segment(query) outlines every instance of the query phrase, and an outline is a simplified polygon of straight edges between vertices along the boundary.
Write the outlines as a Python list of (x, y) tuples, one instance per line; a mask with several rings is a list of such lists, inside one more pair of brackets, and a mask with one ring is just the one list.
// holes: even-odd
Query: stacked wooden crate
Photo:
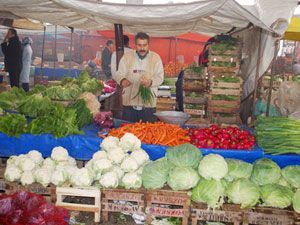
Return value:
[(226, 124), (238, 124), (241, 122), (239, 114), (240, 110), (240, 100), (242, 93), (242, 81), (237, 75), (240, 69), (241, 49), (240, 43), (236, 42), (236, 44), (231, 43), (226, 46), (226, 42), (222, 42), (210, 46), (209, 51), (209, 59), (208, 70), (210, 85), (210, 89), (208, 97), (208, 116), (211, 123)]
[(174, 97), (158, 97), (157, 100), (157, 106), (156, 108), (157, 112), (164, 111), (173, 111), (175, 110), (176, 102), (176, 98)]
[(202, 122), (201, 121), (205, 115), (207, 103), (207, 80), (205, 75), (204, 68), (198, 67), (190, 67), (185, 70), (183, 85), (183, 92), (184, 90), (183, 97), (184, 111), (188, 113), (191, 117), (187, 123), (188, 125), (190, 121), (199, 121), (200, 124)]

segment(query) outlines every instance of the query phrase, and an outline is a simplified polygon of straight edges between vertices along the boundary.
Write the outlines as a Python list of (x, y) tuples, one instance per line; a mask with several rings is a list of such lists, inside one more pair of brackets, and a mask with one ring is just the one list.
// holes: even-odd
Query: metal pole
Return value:
[(44, 26), (43, 40), (42, 45), (42, 54), (41, 59), (42, 57), (41, 62), (41, 74), (43, 77), (44, 71), (43, 73), (44, 60), (44, 56), (45, 42), (46, 30), (46, 26)]
[(71, 33), (71, 39), (70, 43), (71, 41), (70, 46), (70, 53), (69, 66), (69, 70), (71, 74), (71, 68), (72, 58), (72, 54), (73, 42), (73, 38), (74, 28), (72, 27), (70, 27)]
[(54, 76), (56, 79), (56, 65), (57, 51), (57, 25), (55, 25), (55, 41), (54, 46), (55, 44), (54, 49), (54, 67), (53, 65), (54, 71)]
[(254, 85), (253, 101), (252, 106), (252, 120), (254, 120), (255, 114), (255, 108), (257, 93), (257, 88), (259, 77), (259, 72), (261, 56), (261, 49), (262, 33), (262, 28), (260, 28), (259, 31), (260, 32), (259, 37), (259, 43), (257, 56), (256, 73)]
[(114, 24), (115, 30), (115, 35), (116, 51), (116, 70), (118, 70), (118, 68), (119, 62), (122, 57), (124, 53), (124, 47), (123, 32), (123, 28), (122, 24)]
[[(118, 118), (121, 119), (122, 117), (122, 87), (118, 85), (115, 93), (111, 98), (109, 103), (109, 107), (110, 109), (113, 113), (114, 118)], [(123, 32), (123, 28), (122, 24), (114, 24), (115, 32), (116, 53), (116, 70), (118, 70), (119, 62), (122, 57), (124, 53), (124, 47)]]
[(175, 74), (174, 74), (176, 77), (176, 72), (177, 60), (177, 38), (175, 35), (175, 62), (174, 67), (175, 65), (174, 72)]
[(275, 60), (278, 53), (278, 41), (276, 41), (275, 46), (274, 53), (274, 57), (273, 57), (271, 65), (272, 65), (271, 70), (271, 76), (269, 90), (267, 102), (266, 116), (268, 117), (269, 115), (269, 113), (271, 98), (273, 86), (274, 76), (274, 70), (273, 72), (275, 63), (276, 60)]

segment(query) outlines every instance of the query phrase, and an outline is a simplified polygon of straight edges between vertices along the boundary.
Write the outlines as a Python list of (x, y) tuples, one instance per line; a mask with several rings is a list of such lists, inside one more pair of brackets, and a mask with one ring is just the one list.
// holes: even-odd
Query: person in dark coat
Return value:
[(10, 83), (11, 87), (19, 87), (21, 68), (22, 70), (22, 50), (21, 43), (17, 34), (16, 30), (12, 28), (10, 28), (7, 33), (3, 42), (1, 45), (2, 53), (3, 51), (4, 57), (5, 69), (9, 74)]
[(112, 40), (108, 40), (105, 47), (102, 52), (102, 58), (101, 56), (102, 63), (101, 65), (102, 69), (106, 76), (107, 81), (108, 80), (112, 78), (111, 69), (111, 58), (113, 45), (113, 41)]

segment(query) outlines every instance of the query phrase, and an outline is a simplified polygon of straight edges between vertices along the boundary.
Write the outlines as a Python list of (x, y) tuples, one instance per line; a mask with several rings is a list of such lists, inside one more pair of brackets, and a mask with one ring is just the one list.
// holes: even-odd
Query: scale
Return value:
[(171, 97), (171, 90), (170, 86), (159, 86), (158, 88), (158, 92), (157, 97)]

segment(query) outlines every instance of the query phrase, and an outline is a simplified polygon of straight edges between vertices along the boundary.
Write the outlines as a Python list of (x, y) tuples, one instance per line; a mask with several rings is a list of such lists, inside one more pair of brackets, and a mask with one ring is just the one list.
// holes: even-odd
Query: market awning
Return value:
[(20, 29), (37, 30), (43, 30), (44, 25), (38, 22), (33, 22), (27, 19), (15, 19), (1, 18), (1, 15), (0, 17), (0, 25), (16, 28)]
[(52, 24), (84, 29), (111, 30), (114, 28), (113, 24), (123, 24), (125, 32), (134, 33), (140, 31), (144, 31), (157, 36), (172, 36), (190, 32), (199, 33), (211, 36), (216, 34), (225, 33), (234, 27), (239, 28), (244, 28), (250, 23), (265, 30), (281, 34), (287, 29), (289, 20), (292, 15), (297, 4), (298, 0), (275, 0), (251, 1), (253, 4), (242, 5), (234, 0), (201, 0), (189, 3), (142, 5), (105, 3), (97, 1), (75, 0), (0, 0), (0, 8), (22, 18), (31, 18), (43, 22), (47, 22)]
[(300, 18), (296, 17), (292, 17), (291, 22), (287, 30), (284, 35), (283, 39), (298, 41), (300, 41)]

